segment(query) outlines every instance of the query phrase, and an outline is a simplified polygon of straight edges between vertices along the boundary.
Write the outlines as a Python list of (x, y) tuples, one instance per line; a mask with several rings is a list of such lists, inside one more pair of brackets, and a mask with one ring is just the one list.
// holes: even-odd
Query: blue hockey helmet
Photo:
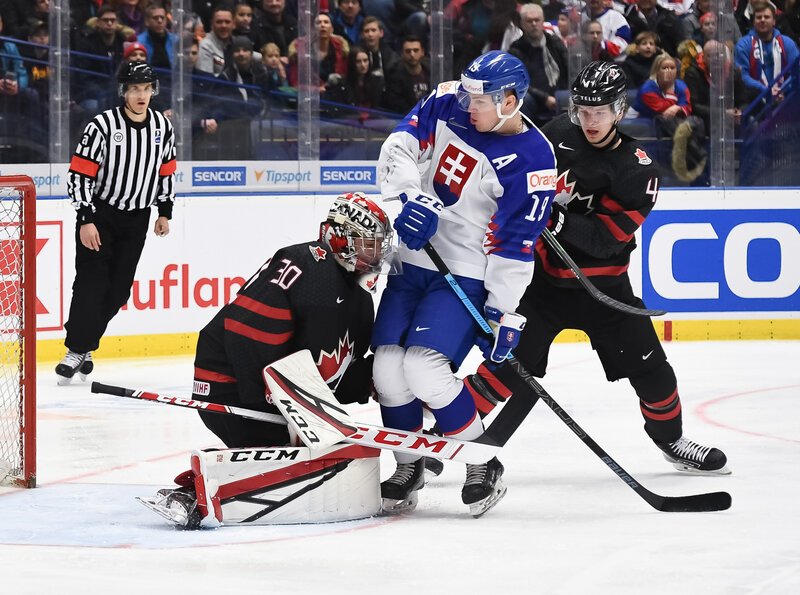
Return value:
[(505, 91), (514, 91), (520, 105), (526, 94), (530, 83), (529, 76), (525, 65), (516, 57), (508, 53), (494, 50), (486, 53), (473, 60), (466, 68), (461, 75), (461, 85), (457, 94), (460, 107), (466, 111), (469, 107), (471, 94), (476, 95), (491, 95), (495, 104), (501, 103), (505, 95)]

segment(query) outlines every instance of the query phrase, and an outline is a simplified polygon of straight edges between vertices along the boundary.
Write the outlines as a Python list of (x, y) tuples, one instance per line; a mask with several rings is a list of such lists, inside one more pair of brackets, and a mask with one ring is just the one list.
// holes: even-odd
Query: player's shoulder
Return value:
[(148, 108), (151, 117), (155, 122), (157, 127), (167, 129), (165, 130), (171, 131), (173, 128), (172, 122), (160, 111), (156, 110), (152, 108)]
[(554, 146), (560, 143), (568, 144), (571, 140), (575, 145), (577, 141), (584, 141), (583, 135), (579, 127), (572, 123), (567, 112), (554, 118), (542, 127), (541, 131)]
[(104, 133), (108, 133), (111, 129), (115, 129), (119, 127), (119, 124), (122, 119), (121, 108), (117, 107), (108, 109), (97, 114), (86, 124), (86, 131), (93, 129), (99, 130)]
[(620, 133), (622, 141), (619, 147), (614, 151), (617, 171), (621, 174), (625, 174), (631, 178), (648, 178), (659, 174), (659, 168), (650, 150), (640, 141), (623, 133)]
[(614, 194), (636, 197), (656, 190), (660, 186), (661, 171), (650, 150), (642, 142), (622, 134), (623, 140), (619, 147), (613, 151), (613, 178)]
[(511, 136), (502, 137), (502, 142), (488, 144), (483, 151), (496, 173), (502, 184), (521, 173), (527, 176), (532, 172), (537, 172), (546, 174), (555, 173), (556, 164), (554, 151), (551, 143), (538, 127), (531, 123), (525, 132)]
[(284, 247), (278, 250), (272, 260), (274, 266), (276, 264), (280, 265), (280, 261), (285, 260), (291, 261), (292, 265), (303, 271), (320, 270), (329, 267), (330, 264), (334, 262), (334, 257), (327, 245), (319, 241), (311, 241)]

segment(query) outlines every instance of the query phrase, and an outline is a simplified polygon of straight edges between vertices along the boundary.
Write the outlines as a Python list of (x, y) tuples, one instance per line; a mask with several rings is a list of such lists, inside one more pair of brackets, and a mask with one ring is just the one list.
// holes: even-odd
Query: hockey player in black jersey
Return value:
[[(634, 234), (656, 203), (660, 179), (658, 167), (636, 140), (616, 130), (627, 108), (625, 75), (617, 64), (594, 62), (585, 67), (572, 85), (569, 111), (542, 128), (556, 151), (558, 176), (549, 229), (583, 271), (604, 293), (626, 304), (643, 307), (642, 300), (634, 295), (627, 272), (630, 256), (636, 246)], [(536, 267), (534, 277), (523, 298), (518, 311), (529, 320), (514, 354), (534, 376), (545, 376), (549, 349), (556, 336), (565, 328), (582, 330), (588, 335), (610, 382), (627, 377), (638, 396), (646, 432), (678, 470), (709, 474), (729, 474), (724, 453), (718, 449), (699, 444), (684, 437), (677, 381), (649, 318), (613, 311), (591, 297), (581, 286), (568, 267), (540, 238), (536, 245)], [(485, 414), (511, 394), (485, 363), (468, 381), (480, 410)]]
[[(193, 399), (280, 415), (279, 409), (269, 402), (262, 372), (267, 365), (301, 350), (309, 350), (320, 375), (341, 403), (367, 402), (372, 392), (372, 355), (364, 357), (369, 348), (374, 318), (373, 295), (378, 276), (392, 249), (393, 229), (385, 212), (366, 196), (358, 192), (344, 194), (336, 198), (320, 228), (319, 240), (282, 248), (243, 286), (231, 303), (223, 307), (199, 333), (194, 368)], [(281, 447), (290, 445), (290, 436), (286, 425), (198, 411), (203, 422), (230, 449), (254, 447)], [(194, 528), (200, 524), (201, 495), (197, 483), (198, 471), (192, 463), (192, 470), (180, 474), (175, 480), (180, 487), (160, 490), (153, 500), (140, 499), (146, 506), (182, 526)], [(266, 479), (264, 489), (254, 491), (252, 495), (266, 491), (269, 483)]]
[[(319, 240), (281, 248), (239, 292), (233, 302), (223, 307), (200, 332), (196, 352), (193, 392), (193, 399), (243, 407), (280, 414), (276, 407), (267, 403), (262, 372), (265, 366), (285, 356), (303, 349), (310, 349), (321, 376), (342, 403), (366, 402), (370, 395), (372, 376), (371, 356), (367, 358), (374, 317), (372, 294), (381, 267), (392, 246), (393, 230), (384, 211), (361, 193), (349, 193), (337, 197), (321, 227)], [(286, 426), (200, 412), (203, 422), (229, 447), (284, 445), (290, 441)]]

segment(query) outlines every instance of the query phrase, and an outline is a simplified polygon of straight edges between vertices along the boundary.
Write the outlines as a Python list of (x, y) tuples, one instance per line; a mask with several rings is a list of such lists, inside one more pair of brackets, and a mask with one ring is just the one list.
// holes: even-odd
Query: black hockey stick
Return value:
[[(603, 449), (592, 439), (546, 391), (516, 358), (510, 357), (492, 372), (501, 380), (508, 385), (514, 393), (498, 415), (498, 419), (515, 400), (522, 396), (528, 404), (526, 414), (539, 399), (543, 400), (550, 408), (612, 471), (651, 506), (659, 511), (672, 512), (699, 512), (725, 510), (731, 507), (731, 496), (726, 492), (715, 492), (688, 496), (670, 497), (658, 495), (650, 491), (640, 484), (629, 474)], [(480, 325), (482, 329), (491, 331), (489, 325), (468, 298), (434, 248), (428, 243), (425, 247), (426, 252), (475, 319)], [(520, 379), (529, 390), (515, 391), (520, 385)], [(513, 426), (512, 433), (520, 425), (522, 418)]]
[(541, 234), (543, 238), (559, 257), (570, 269), (581, 284), (595, 300), (613, 309), (629, 314), (643, 316), (661, 316), (667, 313), (665, 310), (643, 309), (627, 304), (618, 301), (599, 290), (586, 276), (551, 232), (545, 228)]

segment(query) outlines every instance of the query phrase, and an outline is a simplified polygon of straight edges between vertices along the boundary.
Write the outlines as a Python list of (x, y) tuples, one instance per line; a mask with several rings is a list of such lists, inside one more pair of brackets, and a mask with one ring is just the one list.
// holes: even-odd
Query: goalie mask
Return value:
[(372, 277), (383, 270), (393, 250), (393, 229), (385, 212), (374, 202), (359, 192), (341, 194), (335, 200), (329, 211), (327, 218), (320, 224), (320, 239), (328, 245), (336, 261), (347, 271), (368, 274)]

